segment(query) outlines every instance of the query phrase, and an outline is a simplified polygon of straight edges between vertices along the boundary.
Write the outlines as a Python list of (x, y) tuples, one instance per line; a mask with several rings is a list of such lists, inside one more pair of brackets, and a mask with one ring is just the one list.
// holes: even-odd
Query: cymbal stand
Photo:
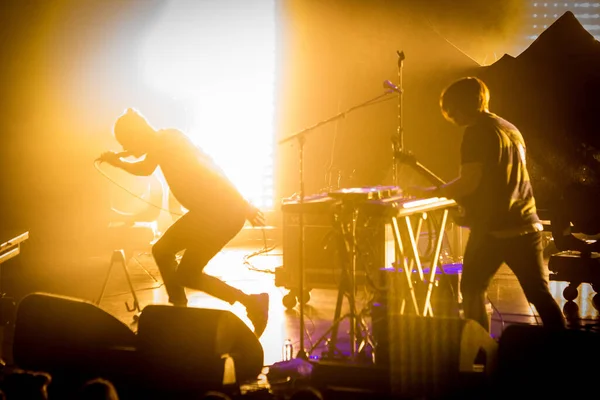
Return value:
[(300, 338), (299, 349), (296, 358), (307, 360), (309, 356), (304, 347), (304, 334), (305, 330), (304, 315), (304, 243), (304, 195), (304, 146), (306, 139), (306, 135), (317, 128), (328, 123), (344, 117), (351, 112), (357, 109), (373, 104), (378, 100), (394, 92), (388, 89), (384, 93), (364, 102), (339, 113), (332, 117), (322, 121), (295, 134), (289, 136), (279, 141), (278, 144), (283, 144), (293, 140), (297, 140), (299, 149), (298, 153), (299, 157), (299, 248), (299, 282), (298, 299), (300, 310)]

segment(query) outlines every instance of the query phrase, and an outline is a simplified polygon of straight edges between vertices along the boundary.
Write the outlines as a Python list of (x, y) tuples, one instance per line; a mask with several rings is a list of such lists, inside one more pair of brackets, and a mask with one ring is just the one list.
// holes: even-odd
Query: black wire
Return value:
[(488, 301), (493, 309), (499, 317), (501, 322), (501, 331), (504, 331), (505, 327), (504, 315), (503, 317), (503, 315), (493, 303), (489, 297), (490, 296), (486, 296)]
[[(308, 328), (305, 323), (305, 328), (303, 333), (302, 333), (308, 340), (310, 346), (308, 349), (312, 351), (316, 350), (312, 348), (314, 347), (312, 340), (312, 336), (316, 333), (316, 325), (313, 319), (306, 313), (305, 312), (305, 316), (309, 321), (312, 327), (312, 332), (309, 332)], [(293, 342), (293, 346), (299, 345), (300, 344), (300, 340)], [(295, 307), (293, 310), (299, 318), (299, 312)], [(312, 354), (308, 354), (309, 356)], [(300, 349), (303, 350), (305, 349)]]
[[(135, 289), (135, 292), (144, 291), (146, 291), (158, 289), (165, 285), (163, 284), (165, 283), (160, 283), (156, 286), (154, 286), (143, 288), (139, 288)], [(103, 298), (109, 298), (116, 297), (128, 294), (131, 294), (131, 291), (125, 291), (127, 292), (115, 293), (107, 295), (104, 295)]]
[(263, 255), (270, 252), (275, 249), (278, 245), (276, 244), (269, 247), (267, 244), (267, 238), (264, 226), (261, 228), (263, 239), (263, 247), (257, 251), (247, 254), (244, 258), (243, 264), (247, 266), (249, 270), (264, 273), (275, 274), (275, 271), (267, 269), (260, 269), (255, 267), (250, 263), (250, 259), (259, 255)]
[(173, 215), (179, 216), (183, 216), (185, 214), (177, 213), (165, 209), (147, 200), (132, 192), (108, 176), (99, 166), (101, 161), (95, 159), (94, 164), (95, 168), (107, 179), (114, 184), (129, 194), (138, 199), (162, 211), (164, 211)]
[(541, 325), (535, 312), (534, 311), (533, 306), (530, 302), (529, 305), (532, 312), (532, 314), (536, 322), (536, 325)]

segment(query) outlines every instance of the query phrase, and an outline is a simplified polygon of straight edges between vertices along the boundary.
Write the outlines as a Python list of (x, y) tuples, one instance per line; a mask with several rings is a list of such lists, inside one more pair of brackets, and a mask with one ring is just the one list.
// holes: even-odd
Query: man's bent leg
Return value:
[(180, 284), (176, 274), (178, 266), (176, 259), (176, 254), (184, 248), (182, 237), (185, 230), (186, 219), (185, 215), (170, 226), (160, 239), (152, 246), (152, 253), (159, 270), (169, 298), (169, 302), (175, 305), (182, 306), (188, 305), (184, 287)]
[(166, 253), (168, 252), (163, 253), (155, 247), (153, 247), (152, 252), (156, 263), (158, 267), (168, 296), (169, 302), (175, 305), (182, 306), (188, 305), (184, 287), (180, 285), (176, 273), (178, 264), (176, 260), (176, 254)]
[(507, 258), (507, 263), (513, 271), (518, 279), (528, 301), (532, 303), (536, 308), (545, 327), (563, 329), (566, 325), (565, 319), (560, 308), (550, 292), (548, 282), (544, 275), (543, 252), (541, 233), (537, 232), (510, 239), (506, 250)]
[(245, 304), (247, 295), (241, 291), (212, 276), (202, 273), (205, 267), (211, 259), (217, 255), (233, 237), (237, 235), (242, 228), (245, 221), (243, 218), (226, 217), (220, 218), (194, 213), (187, 213), (190, 217), (186, 223), (190, 228), (186, 242), (186, 250), (179, 264), (177, 275), (179, 283), (187, 287), (198, 290), (233, 304), (237, 301)]
[(218, 278), (207, 274), (202, 271), (207, 264), (218, 252), (213, 254), (213, 252), (208, 253), (206, 249), (187, 249), (181, 260), (177, 274), (178, 282), (186, 287), (204, 292), (207, 294), (225, 301), (231, 304), (238, 302), (245, 304), (248, 296), (242, 291), (234, 287), (229, 285)]
[(188, 245), (179, 265), (177, 276), (179, 283), (187, 287), (201, 291), (232, 304), (239, 302), (246, 307), (249, 318), (254, 326), (256, 335), (260, 337), (266, 327), (268, 316), (269, 297), (266, 293), (249, 295), (213, 276), (203, 273), (204, 268), (212, 258), (220, 252), (223, 248), (241, 229), (245, 220), (232, 218), (215, 225), (210, 220), (200, 217), (195, 226), (197, 230), (202, 227), (201, 231), (196, 232), (194, 243)]
[(254, 327), (254, 331), (257, 337), (261, 336), (265, 329), (268, 321), (269, 297), (267, 293), (249, 295), (213, 276), (207, 274), (202, 271), (204, 267), (212, 257), (207, 253), (207, 249), (188, 249), (182, 258), (177, 275), (180, 283), (188, 287), (202, 291), (217, 298), (221, 299), (233, 305), (235, 302), (239, 302), (246, 307), (248, 316)]
[(489, 321), (485, 303), (487, 289), (491, 280), (499, 268), (502, 264), (502, 259), (496, 248), (494, 239), (488, 236), (471, 235), (468, 240), (465, 250), (460, 288), (463, 299), (463, 308), (465, 318), (475, 320), (489, 332), (490, 330)]

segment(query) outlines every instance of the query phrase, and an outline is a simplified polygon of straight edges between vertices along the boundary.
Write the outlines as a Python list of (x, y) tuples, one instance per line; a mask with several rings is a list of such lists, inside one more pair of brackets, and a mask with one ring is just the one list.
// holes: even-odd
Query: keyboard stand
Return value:
[[(392, 232), (394, 237), (396, 256), (396, 266), (403, 270), (405, 277), (405, 288), (409, 291), (401, 296), (402, 300), (400, 312), (403, 315), (407, 304), (412, 305), (410, 312), (417, 316), (433, 316), (431, 301), (445, 231), (448, 219), (449, 209), (456, 204), (453, 200), (433, 198), (429, 199), (406, 202), (399, 207), (391, 219)], [(441, 217), (438, 223), (434, 220), (432, 224), (433, 230), (429, 235), (435, 235), (435, 245), (429, 260), (421, 260), (417, 243), (423, 222), (432, 216), (433, 211), (441, 211)], [(429, 264), (429, 272), (427, 276), (423, 268), (424, 261)], [(424, 291), (424, 302), (419, 305), (420, 294)], [(413, 279), (413, 273), (418, 273), (418, 279)]]

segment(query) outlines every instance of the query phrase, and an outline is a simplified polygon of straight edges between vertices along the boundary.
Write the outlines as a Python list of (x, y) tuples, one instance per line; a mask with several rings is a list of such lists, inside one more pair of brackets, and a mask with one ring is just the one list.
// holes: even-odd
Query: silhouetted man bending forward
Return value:
[[(245, 306), (250, 320), (254, 326), (255, 334), (260, 338), (267, 324), (269, 300), (267, 293), (249, 295), (212, 276), (203, 273), (204, 267), (228, 242), (238, 234), (247, 220), (254, 225), (264, 225), (264, 219), (261, 212), (247, 202), (216, 164), (181, 132), (175, 129), (155, 130), (137, 110), (129, 109), (116, 121), (114, 128), (115, 139), (123, 146), (124, 153), (106, 152), (101, 155), (100, 160), (138, 176), (147, 176), (152, 174), (156, 168), (160, 167), (173, 195), (188, 212), (178, 219), (153, 246), (152, 253), (161, 273), (170, 303), (176, 306), (187, 306), (187, 299), (184, 287), (199, 290), (233, 304), (238, 301)], [(120, 159), (128, 154), (138, 158), (145, 156), (141, 161), (129, 162)], [(184, 249), (185, 253), (178, 264), (176, 254)]]

